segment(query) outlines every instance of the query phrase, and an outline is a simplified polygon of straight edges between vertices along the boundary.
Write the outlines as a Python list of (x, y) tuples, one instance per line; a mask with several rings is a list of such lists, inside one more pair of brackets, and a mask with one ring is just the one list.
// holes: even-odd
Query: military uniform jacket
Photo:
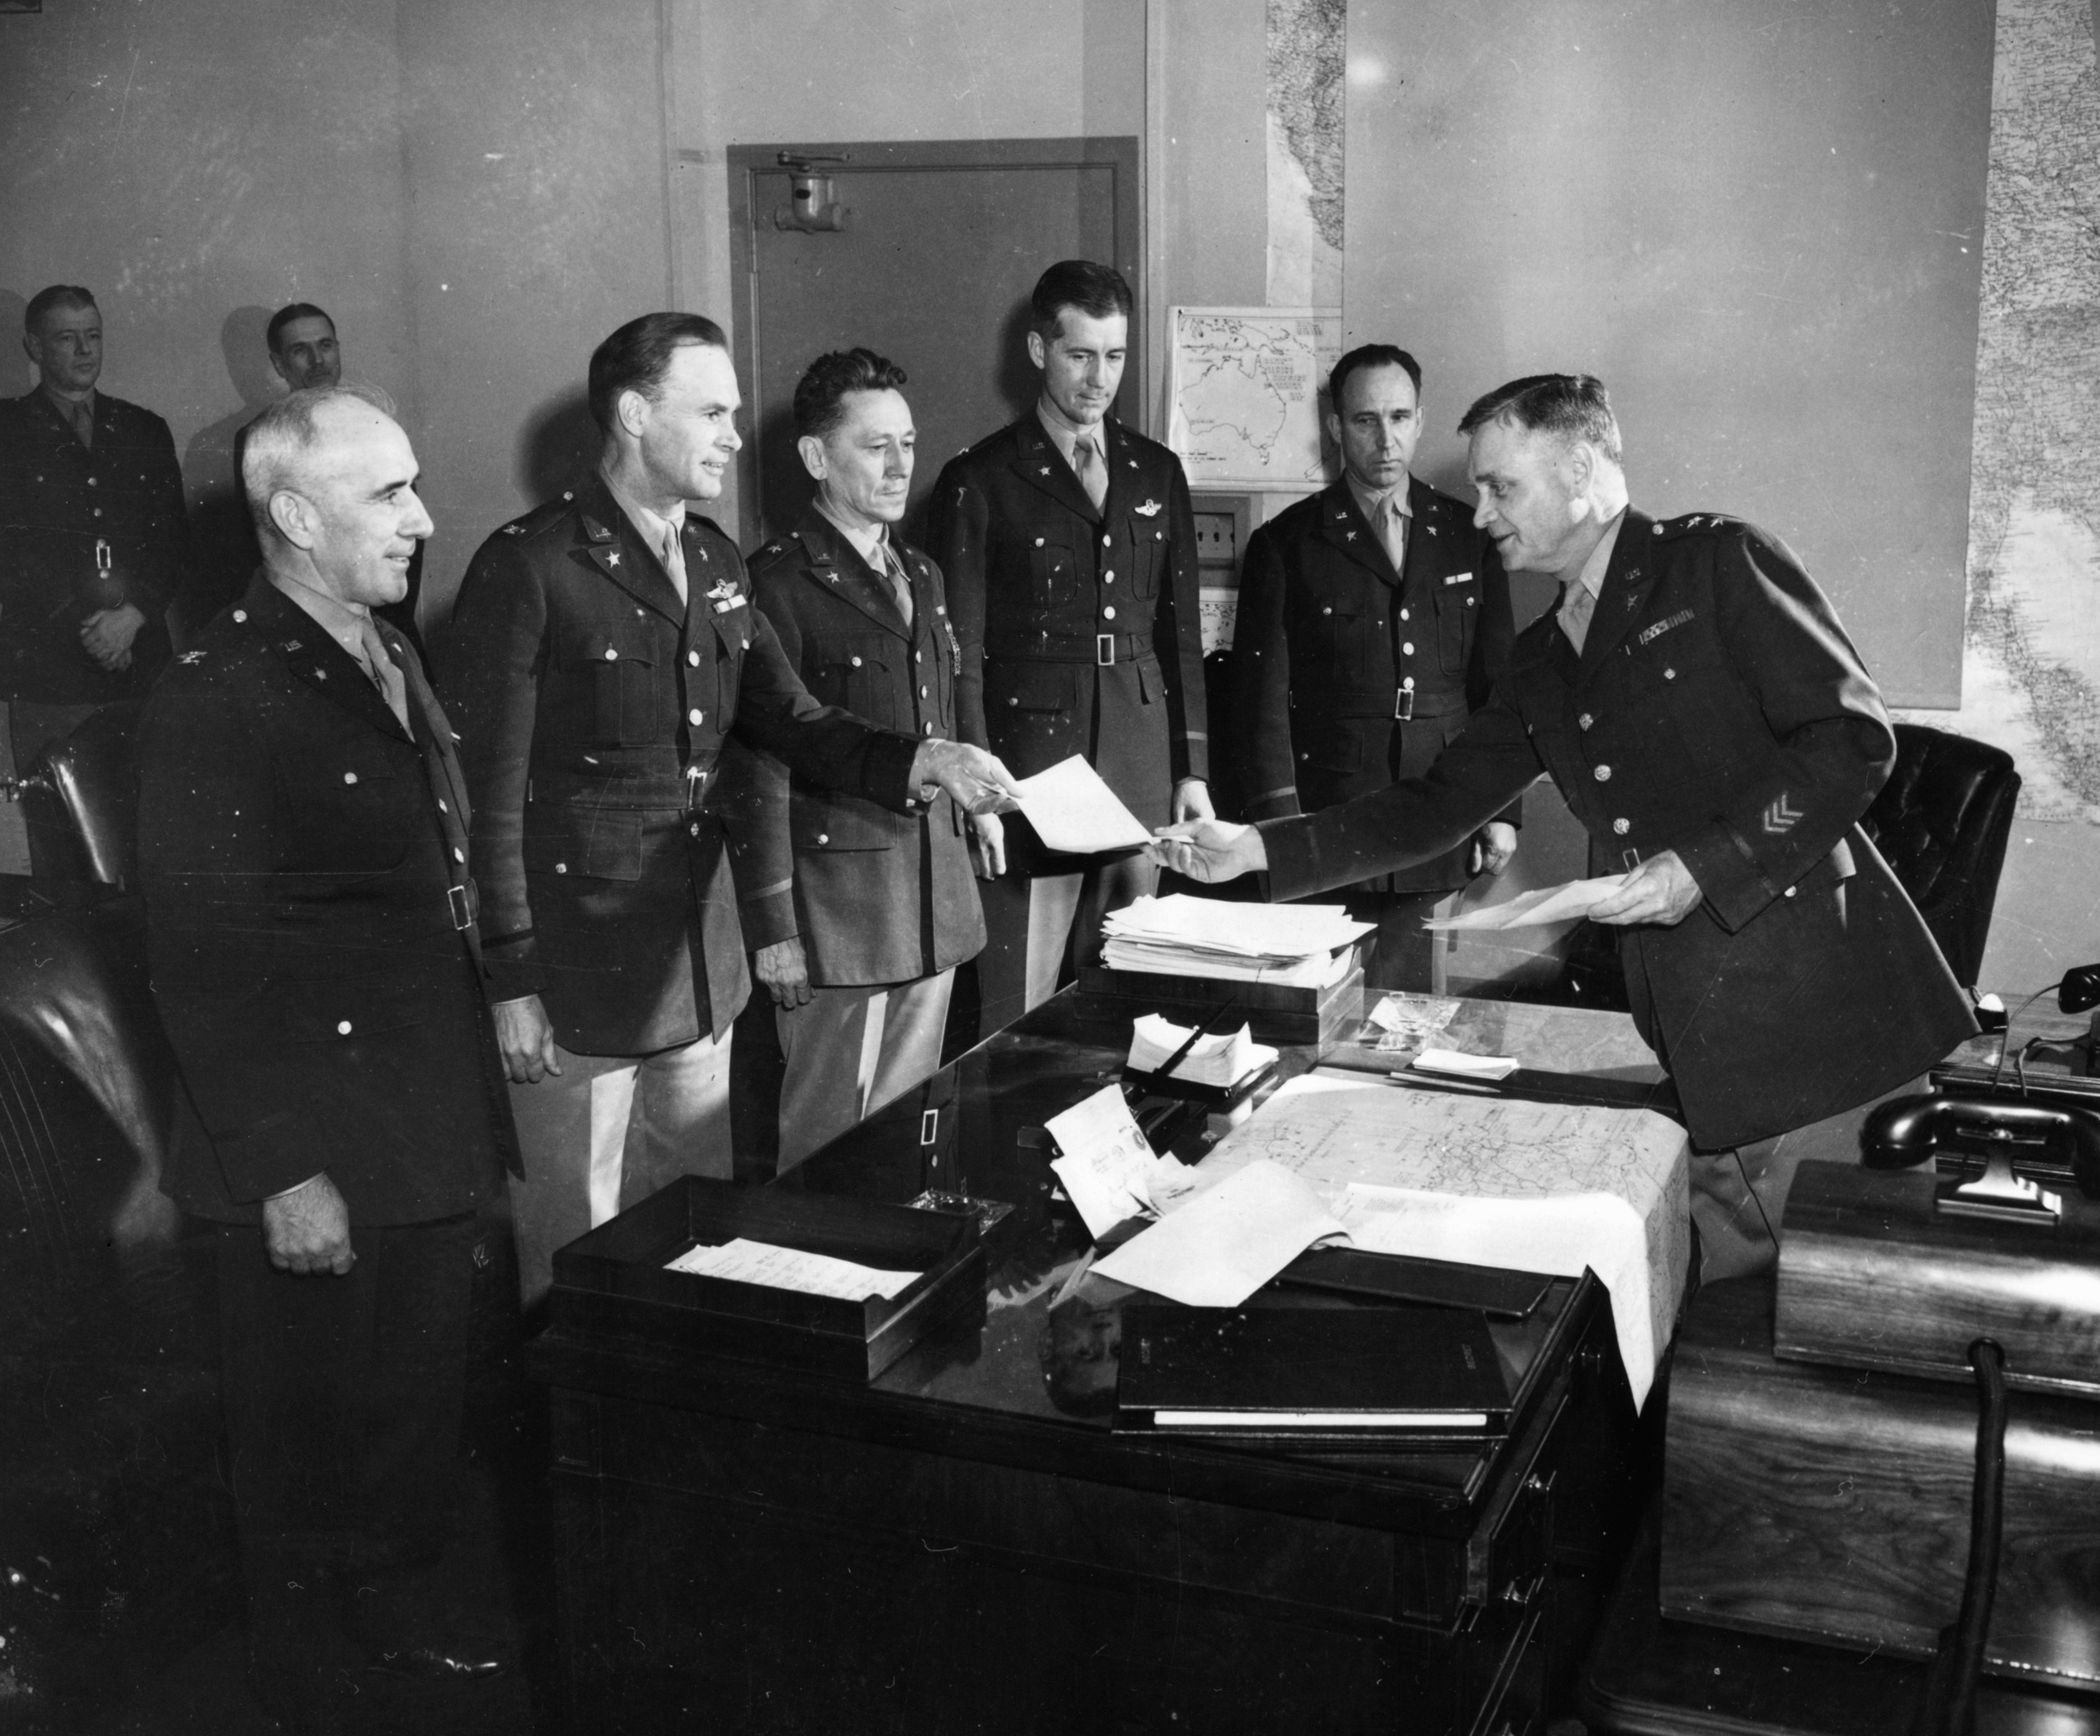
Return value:
[[(1017, 777), (1029, 776), (1076, 753), (1086, 757), (1137, 818), (1149, 825), (1166, 823), (1175, 782), (1209, 775), (1193, 517), (1185, 476), (1174, 454), (1111, 420), (1101, 426), (1109, 488), (1099, 513), (1032, 409), (1024, 418), (949, 461), (929, 501), (929, 548), (943, 573), (964, 656), (958, 709), (964, 739), (989, 747)], [(1027, 828), (1009, 826), (1014, 868), (1025, 873), (1037, 865)]]
[[(927, 808), (901, 815), (791, 776), (778, 758), (732, 741), (724, 754), (722, 796), (745, 943), (753, 950), (800, 934), (813, 984), (829, 987), (892, 984), (932, 975), (973, 957), (984, 943), (984, 927), (969, 851), (966, 816), (944, 792)], [(816, 698), (886, 728), (917, 737), (956, 738), (955, 698), (962, 661), (961, 644), (948, 614), (940, 572), (923, 553), (893, 538), (892, 546), (910, 579), (914, 609), (907, 625), (887, 579), (877, 575), (828, 519), (811, 507), (793, 533), (760, 549), (749, 566), (756, 608), (773, 626), (787, 659)]]
[[(1492, 542), (1473, 526), (1470, 509), (1418, 480), (1409, 479), (1410, 526), (1404, 572), (1398, 574), (1345, 479), (1293, 505), (1253, 534), (1243, 566), (1234, 633), (1237, 702), (1229, 726), (1252, 819), (1278, 818), (1328, 808), (1396, 780), (1422, 774), (1486, 701), (1507, 660), (1514, 633), (1509, 586)], [(1466, 883), (1464, 845), (1454, 852), (1373, 882), (1374, 890), (1441, 891)]]
[[(148, 410), (100, 392), (95, 397), (93, 446), (84, 448), (45, 394), (40, 390), (0, 404), (0, 683), (6, 696), (53, 704), (109, 703), (143, 693), (170, 655), (164, 611), (190, 569), (190, 535), (175, 447), (167, 422)], [(80, 624), (91, 613), (129, 603), (147, 618), (133, 644), (129, 670), (101, 670), (79, 643)], [(98, 569), (97, 541), (109, 544), (109, 569)]]
[(140, 861), (154, 993), (207, 1145), (180, 1126), (163, 1185), (185, 1209), (218, 1221), (258, 1221), (260, 1201), (326, 1171), (347, 1202), (353, 1225), (425, 1222), (467, 1211), (494, 1192), (500, 1160), (516, 1168), (514, 1132), (474, 951), (465, 857), (469, 812), (448, 726), (403, 639), (380, 629), (406, 675), (413, 735), (404, 731), (359, 664), (302, 610), (260, 578), (155, 685), (140, 734)]
[(683, 602), (652, 551), (598, 476), (496, 532), (471, 562), (440, 657), (441, 686), (461, 734), (461, 757), (477, 809), (472, 857), (483, 900), (483, 928), (498, 1001), (540, 993), (560, 1043), (578, 1053), (639, 1056), (728, 1029), (750, 988), (717, 797), (719, 752), (732, 729), (812, 781), (906, 812), (918, 809), (908, 772), (918, 743), (818, 705), (798, 680), (771, 627), (753, 608), (736, 546), (710, 521), (689, 511), (681, 544), (691, 606)]
[(1517, 637), (1507, 681), (1427, 774), (1322, 814), (1263, 827), (1277, 896), (1294, 896), (1359, 878), (1372, 867), (1422, 858), (1470, 832), (1541, 770), (1549, 772), (1600, 852), (1625, 865), (1674, 849), (1704, 896), (1682, 923), (1618, 931), (1635, 1020), (1673, 1075), (1696, 1145), (1718, 1150), (1788, 1130), (1856, 1105), (1922, 1072), (1975, 1028), (1967, 1003), (1907, 896), (1856, 823), (1893, 767), (1894, 741), (1879, 695), (1824, 595), (1777, 540), (1736, 520), (1701, 514), (1661, 524), (1627, 511), (1579, 660), (1550, 611)]

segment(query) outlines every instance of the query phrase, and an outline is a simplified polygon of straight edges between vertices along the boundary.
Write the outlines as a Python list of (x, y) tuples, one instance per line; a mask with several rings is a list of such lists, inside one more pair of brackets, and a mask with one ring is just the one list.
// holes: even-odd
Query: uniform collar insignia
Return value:
[(585, 513), (580, 516), (581, 525), (588, 539), (594, 542), (612, 541), (612, 533), (607, 527), (589, 514)]
[(282, 649), (288, 653), (295, 652), (301, 649), (303, 643), (296, 639), (283, 642)]
[(615, 568), (619, 566), (621, 558), (619, 551), (613, 550), (607, 554), (607, 566)]
[(194, 665), (203, 661), (206, 654), (201, 651), (187, 651), (178, 654), (177, 661), (186, 665)]

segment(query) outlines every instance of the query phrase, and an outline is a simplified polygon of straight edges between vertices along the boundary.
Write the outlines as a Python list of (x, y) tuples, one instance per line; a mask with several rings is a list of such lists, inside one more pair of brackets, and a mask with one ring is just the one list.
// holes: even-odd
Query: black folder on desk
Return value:
[(1382, 1450), (1492, 1440), (1506, 1432), (1511, 1401), (1484, 1315), (1472, 1309), (1406, 1307), (1206, 1309), (1135, 1303), (1124, 1306), (1115, 1427), (1120, 1430), (1250, 1441), (1361, 1445)]

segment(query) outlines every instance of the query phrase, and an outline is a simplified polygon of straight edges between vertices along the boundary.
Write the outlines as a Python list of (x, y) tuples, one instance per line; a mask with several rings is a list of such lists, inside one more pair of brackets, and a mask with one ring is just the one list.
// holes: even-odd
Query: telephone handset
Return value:
[(1872, 1112), (1861, 1132), (1862, 1163), (1876, 1169), (1909, 1168), (1932, 1158), (1944, 1177), (1936, 1200), (1939, 1213), (2053, 1226), (2061, 1217), (2061, 1199), (2041, 1187), (2035, 1177), (2071, 1179), (2086, 1198), (2100, 1198), (2100, 1112), (2073, 1106), (2061, 1107), (2001, 1099), (1914, 1096), (1891, 1100)]

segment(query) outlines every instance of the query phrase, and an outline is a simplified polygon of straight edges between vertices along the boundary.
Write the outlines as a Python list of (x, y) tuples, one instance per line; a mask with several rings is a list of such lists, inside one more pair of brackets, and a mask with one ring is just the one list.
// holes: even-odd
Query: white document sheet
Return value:
[(1163, 1163), (1178, 1172), (1182, 1167), (1176, 1160), (1157, 1158), (1135, 1121), (1120, 1086), (1109, 1085), (1044, 1123), (1063, 1154), (1050, 1164), (1096, 1241), (1121, 1222), (1154, 1208), (1150, 1180)]
[(740, 1237), (719, 1245), (698, 1245), (668, 1262), (665, 1269), (854, 1301), (877, 1295), (890, 1300), (924, 1275), (918, 1271), (883, 1270), (832, 1257)]
[(1151, 836), (1084, 758), (1074, 755), (1031, 777), (1016, 780), (1020, 807), (1046, 846), (1054, 850), (1073, 853), (1091, 853), (1142, 847)]
[(1579, 920), (1618, 891), (1626, 878), (1622, 875), (1574, 881), (1523, 893), (1505, 902), (1447, 917), (1425, 919), (1424, 927), (1434, 931), (1497, 931)]
[(1184, 1204), (1094, 1265), (1096, 1274), (1193, 1306), (1233, 1307), (1244, 1301), (1313, 1243), (1345, 1230), (1312, 1187), (1277, 1164), (1256, 1161), (1188, 1197)]
[(1465, 1079), (1496, 1081), (1506, 1078), (1517, 1070), (1519, 1062), (1509, 1057), (1484, 1056), (1438, 1048), (1424, 1048), (1415, 1058), (1412, 1065), (1417, 1070)]

